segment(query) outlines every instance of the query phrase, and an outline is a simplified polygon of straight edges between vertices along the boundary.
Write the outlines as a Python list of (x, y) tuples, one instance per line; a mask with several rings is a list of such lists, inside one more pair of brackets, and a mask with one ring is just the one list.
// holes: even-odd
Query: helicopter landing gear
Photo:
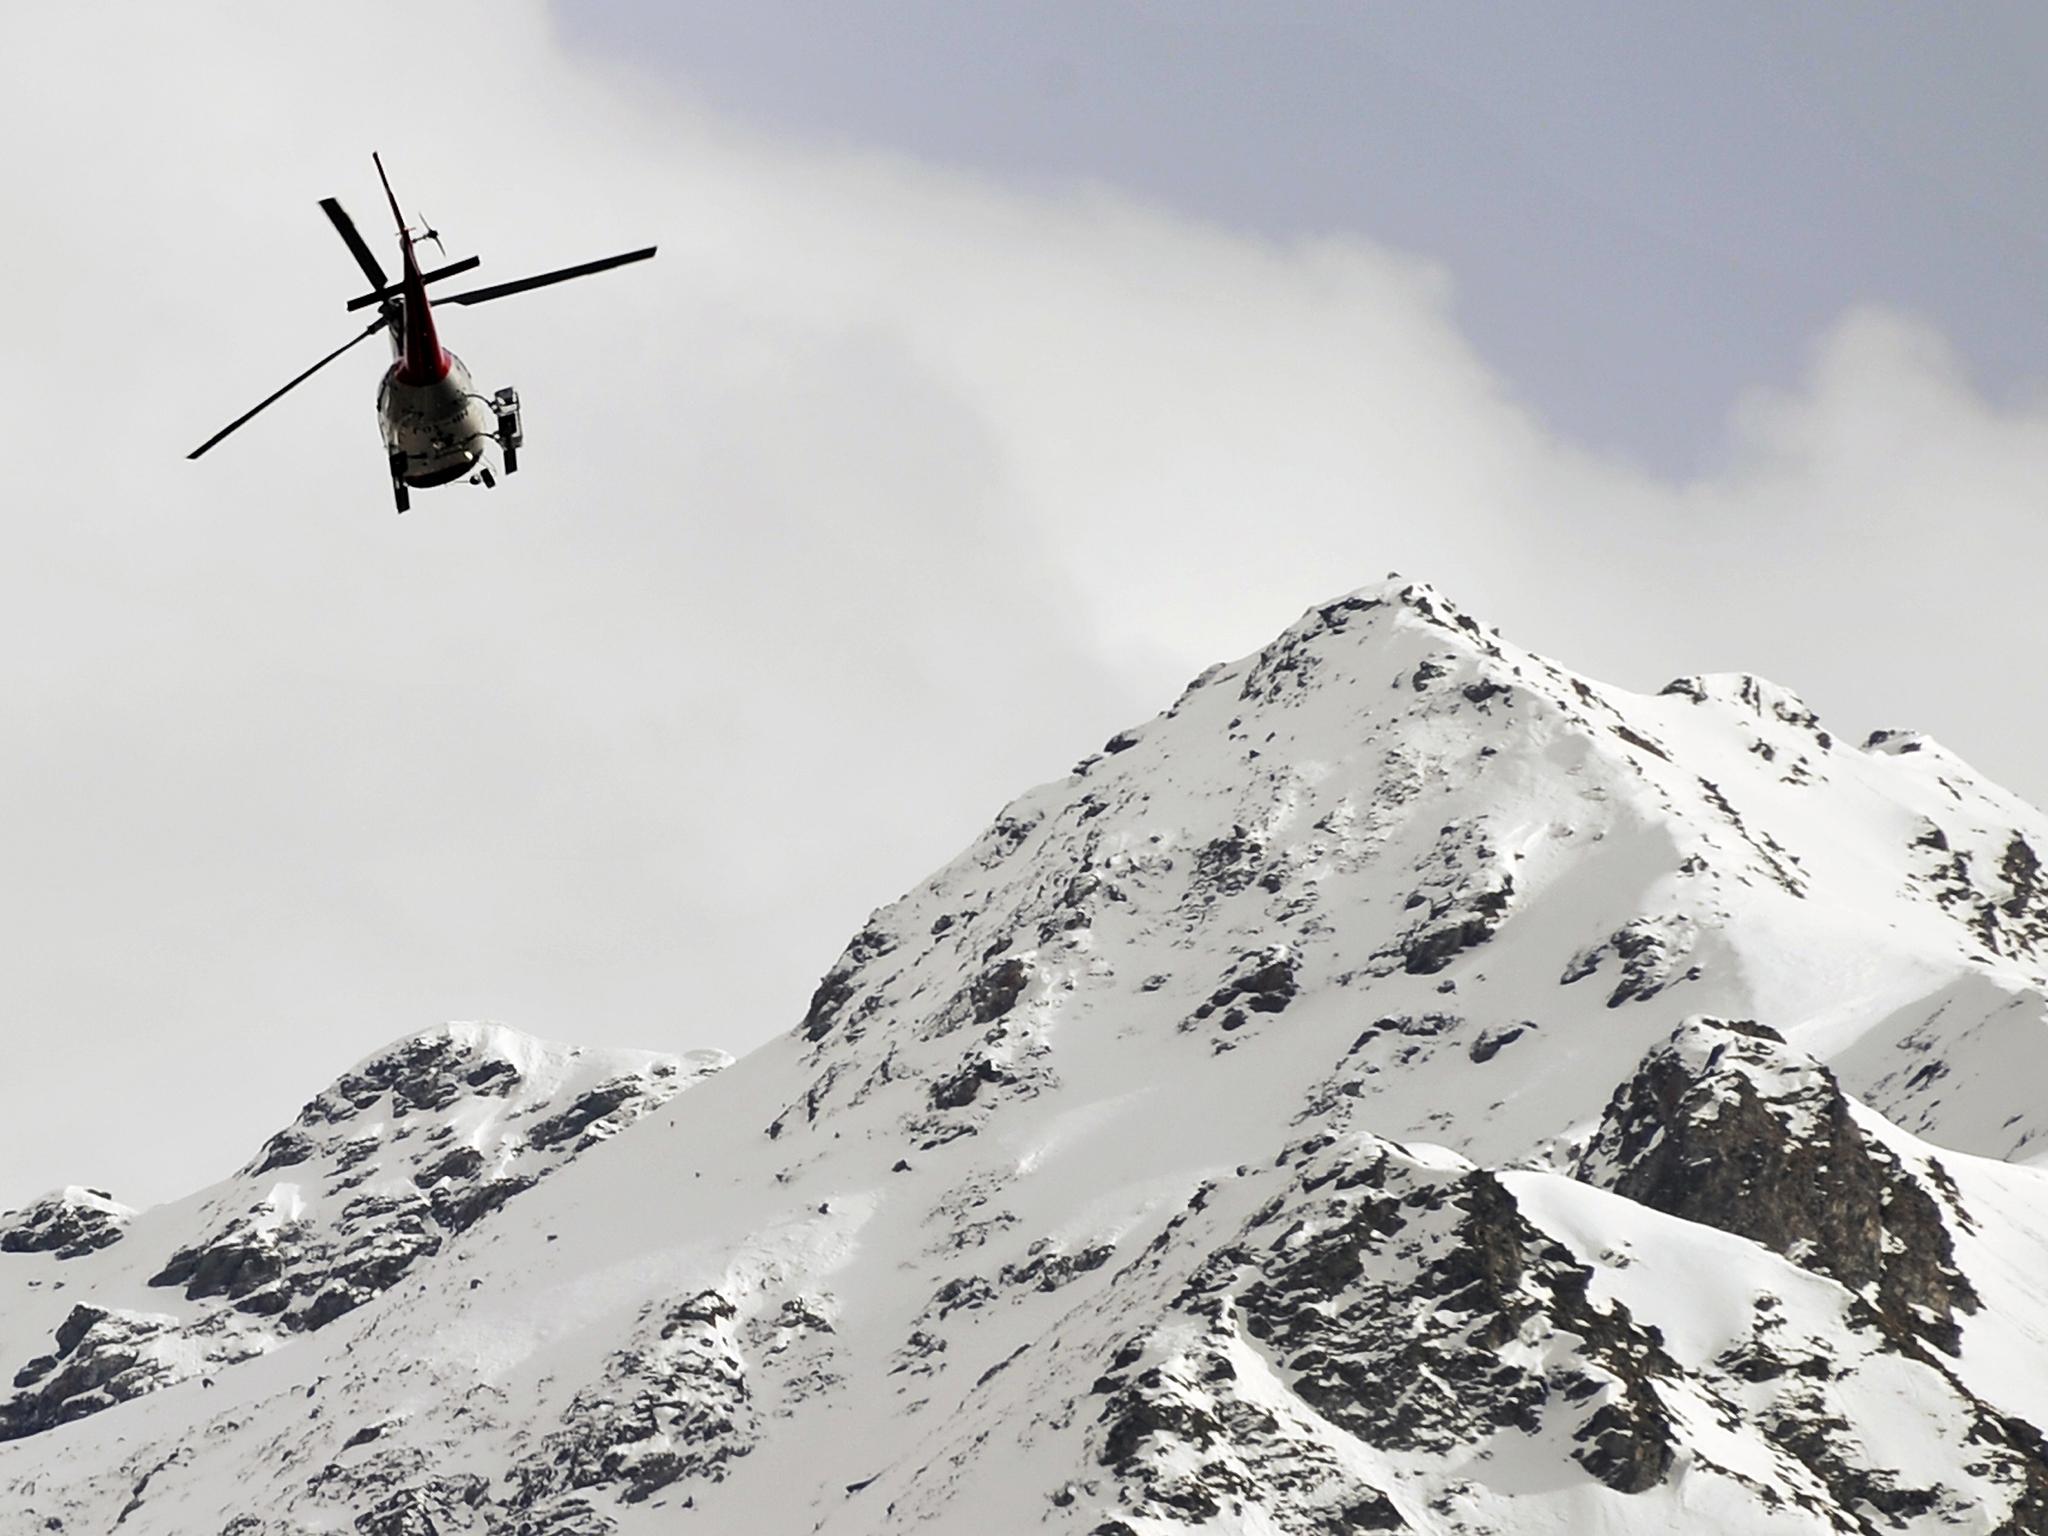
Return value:
[(407, 460), (404, 451), (393, 451), (390, 456), (389, 462), (395, 503), (397, 512), (401, 515), (409, 509), (409, 488), (404, 478)]
[(518, 394), (515, 387), (507, 386), (496, 392), (491, 401), (496, 416), (497, 436), (503, 458), (505, 473), (509, 475), (516, 472), (518, 450), (523, 444), (523, 433)]

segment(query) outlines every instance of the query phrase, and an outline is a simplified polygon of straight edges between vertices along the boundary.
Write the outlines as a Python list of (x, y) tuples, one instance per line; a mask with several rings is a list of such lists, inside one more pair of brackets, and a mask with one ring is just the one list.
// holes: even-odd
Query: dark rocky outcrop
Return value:
[(1264, 840), (1241, 825), (1235, 825), (1228, 834), (1214, 839), (1197, 850), (1190, 896), (1206, 902), (1237, 894), (1249, 888), (1259, 878), (1266, 849)]
[(647, 1084), (640, 1078), (618, 1078), (602, 1084), (583, 1095), (567, 1108), (537, 1123), (527, 1131), (525, 1140), (529, 1147), (546, 1148), (557, 1146), (583, 1135), (595, 1126), (647, 1094)]
[[(1548, 1405), (1606, 1391), (1609, 1398), (1577, 1431), (1578, 1459), (1610, 1486), (1632, 1493), (1658, 1482), (1670, 1464), (1671, 1424), (1648, 1383), (1674, 1369), (1654, 1332), (1638, 1328), (1623, 1308), (1596, 1309), (1587, 1296), (1592, 1273), (1526, 1222), (1499, 1181), (1483, 1170), (1434, 1181), (1391, 1171), (1383, 1158), (1332, 1180), (1350, 1197), (1348, 1219), (1289, 1234), (1241, 1300), (1251, 1333), (1283, 1356), (1304, 1399), (1371, 1443), (1401, 1449), (1427, 1449), (1475, 1439), (1505, 1427), (1534, 1433)], [(1506, 1362), (1498, 1351), (1539, 1316), (1544, 1326), (1577, 1335), (1584, 1342), (1585, 1367), (1559, 1380)], [(1363, 1255), (1383, 1251), (1391, 1237), (1417, 1224), (1430, 1228), (1429, 1257), (1403, 1284), (1390, 1285), (1365, 1271)]]
[[(1293, 1180), (1205, 1261), (1171, 1304), (1176, 1315), (1206, 1322), (1207, 1345), (1170, 1347), (1171, 1331), (1126, 1344), (1097, 1383), (1100, 1463), (1118, 1474), (1128, 1506), (1140, 1514), (1196, 1521), (1226, 1516), (1253, 1493), (1304, 1531), (1405, 1528), (1393, 1501), (1313, 1453), (1300, 1434), (1239, 1394), (1225, 1345), (1240, 1328), (1313, 1413), (1375, 1447), (1399, 1453), (1465, 1454), (1496, 1435), (1564, 1428), (1587, 1472), (1623, 1493), (1651, 1488), (1670, 1470), (1677, 1436), (1656, 1384), (1679, 1373), (1654, 1329), (1641, 1328), (1621, 1305), (1592, 1300), (1591, 1271), (1526, 1221), (1504, 1184), (1483, 1169), (1421, 1165), (1372, 1136), (1316, 1136), (1281, 1155)], [(1506, 1346), (1540, 1336), (1559, 1341), (1547, 1360)]]
[(821, 979), (797, 1028), (801, 1037), (810, 1042), (822, 1041), (841, 1021), (841, 1015), (858, 990), (858, 977), (868, 962), (895, 949), (896, 941), (892, 935), (870, 923), (849, 945), (832, 967)]
[(55, 1192), (20, 1210), (0, 1216), (0, 1253), (51, 1253), (60, 1259), (73, 1259), (104, 1248), (122, 1239), (133, 1212), (117, 1203), (102, 1191), (71, 1188)]
[(1567, 986), (1597, 973), (1611, 958), (1619, 963), (1606, 1005), (1612, 1010), (1630, 1002), (1646, 1002), (1677, 982), (1697, 980), (1702, 973), (1699, 967), (1688, 963), (1696, 939), (1692, 923), (1680, 915), (1635, 918), (1600, 943), (1575, 955), (1559, 980)]
[(1911, 846), (1922, 867), (1915, 876), (1942, 910), (1959, 921), (1990, 956), (2048, 957), (2048, 882), (2042, 879), (2042, 859), (2023, 833), (2015, 829), (1990, 840), (1953, 840), (1943, 828), (1929, 820)]
[(612, 1356), (601, 1380), (577, 1395), (562, 1426), (514, 1469), (514, 1508), (527, 1510), (563, 1494), (594, 1488), (615, 1488), (623, 1502), (639, 1502), (686, 1476), (720, 1481), (729, 1462), (750, 1452), (758, 1433), (734, 1304), (718, 1291), (704, 1291), (681, 1300), (662, 1313), (643, 1341)]
[(433, 1479), (422, 1484), (401, 1489), (354, 1519), (354, 1529), (362, 1536), (439, 1536), (458, 1511), (475, 1509), (486, 1500), (489, 1484), (482, 1478), (470, 1473)]
[(1923, 1340), (1952, 1355), (1959, 1343), (1955, 1313), (1976, 1310), (1976, 1293), (1958, 1268), (1939, 1199), (1892, 1151), (1860, 1127), (1831, 1072), (1762, 1025), (1704, 1018), (1690, 1021), (1647, 1055), (1633, 1078), (1619, 1088), (1575, 1167), (1575, 1175), (1658, 1210), (1741, 1235), (1861, 1293), (1873, 1294), (1876, 1313), (1890, 1332)]
[(1181, 1027), (1184, 1031), (1214, 1017), (1218, 1027), (1227, 1032), (1242, 1028), (1250, 1014), (1275, 1014), (1283, 1011), (1297, 994), (1300, 956), (1290, 945), (1278, 944), (1240, 954), (1218, 987), (1196, 1008)]
[(1483, 821), (1454, 821), (1441, 827), (1434, 846), (1419, 867), (1421, 882), (1406, 896), (1402, 911), (1415, 914), (1403, 930), (1373, 955), (1373, 974), (1435, 975), (1460, 955), (1488, 942), (1510, 915), (1516, 896), (1516, 883)]
[(75, 1306), (55, 1332), (55, 1355), (35, 1363), (41, 1368), (26, 1383), (18, 1379), (16, 1386), (29, 1388), (0, 1404), (0, 1441), (25, 1437), (142, 1395), (174, 1377), (173, 1366), (148, 1347), (177, 1328), (176, 1318), (81, 1305)]
[(978, 1024), (992, 1023), (1008, 1014), (1021, 997), (1030, 980), (1030, 968), (1023, 959), (1010, 956), (985, 969), (969, 986), (973, 1020)]
[(1016, 1074), (1003, 1064), (985, 1053), (979, 1053), (956, 1071), (933, 1081), (928, 1092), (932, 1109), (943, 1110), (962, 1108), (974, 1102), (985, 1087), (1013, 1085), (1018, 1081)]
[(158, 1287), (183, 1286), (188, 1300), (223, 1297), (233, 1302), (277, 1281), (283, 1275), (294, 1234), (279, 1227), (266, 1228), (244, 1221), (204, 1243), (178, 1250), (148, 1284)]
[(259, 1175), (283, 1168), (300, 1165), (316, 1154), (318, 1143), (302, 1126), (293, 1125), (279, 1132), (266, 1142), (251, 1170), (254, 1174)]

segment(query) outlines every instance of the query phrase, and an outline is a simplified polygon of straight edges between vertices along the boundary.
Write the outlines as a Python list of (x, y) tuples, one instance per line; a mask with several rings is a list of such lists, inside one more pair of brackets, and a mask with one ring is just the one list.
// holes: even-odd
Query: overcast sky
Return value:
[[(451, 1016), (599, 1044), (745, 1049), (789, 1024), (850, 931), (967, 841), (1002, 802), (1161, 706), (1206, 663), (1256, 647), (1314, 601), (1400, 568), (1572, 667), (1643, 689), (1686, 671), (1753, 669), (1802, 690), (1842, 735), (1919, 726), (2034, 800), (2048, 799), (2039, 574), (2048, 556), (2043, 21), (2021, 7), (1767, 8), (1377, 6), (506, 3), (433, 9), (442, 55), (397, 46), (417, 7), (8, 8), (0, 14), (0, 220), (15, 297), (0, 358), (9, 556), (0, 566), (0, 1207), (69, 1181), (152, 1202), (222, 1175), (357, 1056)], [(348, 334), (359, 277), (314, 204), (338, 194), (381, 247), (371, 148), (417, 207), (494, 279), (659, 240), (656, 263), (447, 317), (443, 335), (487, 388), (518, 383), (529, 419), (521, 473), (494, 493), (451, 487), (391, 515), (372, 408), (380, 357), (353, 353), (196, 466), (185, 451)]]

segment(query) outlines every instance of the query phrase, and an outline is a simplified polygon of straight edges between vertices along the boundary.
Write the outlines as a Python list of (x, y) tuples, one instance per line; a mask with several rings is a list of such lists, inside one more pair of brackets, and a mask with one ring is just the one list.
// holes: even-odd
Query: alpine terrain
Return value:
[(1425, 586), (1393, 580), (1315, 608), (1258, 654), (1204, 671), (1169, 709), (1007, 807), (955, 861), (867, 920), (790, 1031), (742, 1060), (574, 1050), (493, 1025), (451, 1025), (400, 1042), (328, 1085), (230, 1177), (178, 1204), (134, 1212), (106, 1192), (70, 1188), (0, 1219), (0, 1531), (183, 1536), (631, 1536), (635, 1533), (1570, 1533), (2048, 1532), (2048, 819), (1918, 734), (1837, 740), (1791, 692), (1751, 676), (1688, 676), (1647, 697), (1592, 682), (1512, 645)]

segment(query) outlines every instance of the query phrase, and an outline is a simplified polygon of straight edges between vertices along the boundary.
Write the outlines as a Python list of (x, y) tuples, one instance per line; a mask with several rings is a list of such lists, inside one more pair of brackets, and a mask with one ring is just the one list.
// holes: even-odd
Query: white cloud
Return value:
[[(1669, 486), (1556, 440), (1462, 339), (1442, 273), (1359, 238), (1277, 246), (1086, 188), (1027, 194), (882, 155), (766, 139), (558, 52), (534, 7), (436, 6), (422, 55), (417, 8), (12, 10), (0, 24), (0, 134), (37, 149), (0, 188), (15, 293), (0, 383), (15, 446), (7, 466), (12, 557), (0, 571), (0, 791), (13, 809), (0, 916), (19, 955), (2, 992), (12, 1059), (0, 1112), (0, 1204), (57, 1179), (105, 1178), (131, 1199), (168, 1195), (238, 1158), (328, 1072), (400, 1031), (481, 1012), (539, 1031), (617, 1043), (745, 1047), (788, 1023), (858, 917), (950, 853), (1006, 795), (1058, 770), (1212, 660), (1256, 645), (1313, 600), (1397, 568), (1428, 576), (1525, 642), (1640, 687), (1692, 668), (1754, 666), (1864, 725), (1923, 723), (2032, 792), (2044, 411), (1981, 400), (1938, 340), (1898, 317), (1856, 312), (1822, 342), (1802, 390), (1744, 404), (1721, 473)], [(370, 405), (377, 360), (353, 354), (196, 466), (187, 448), (347, 334), (355, 273), (313, 203), (336, 192), (380, 241), (369, 149), (490, 279), (659, 239), (657, 263), (448, 318), (445, 333), (485, 383), (522, 386), (531, 440), (521, 476), (500, 491), (423, 494), (402, 522), (389, 513)], [(80, 1124), (68, 1088), (85, 1076), (124, 1134)], [(138, 1149), (178, 1114), (165, 1097), (206, 1110), (153, 1158)]]

